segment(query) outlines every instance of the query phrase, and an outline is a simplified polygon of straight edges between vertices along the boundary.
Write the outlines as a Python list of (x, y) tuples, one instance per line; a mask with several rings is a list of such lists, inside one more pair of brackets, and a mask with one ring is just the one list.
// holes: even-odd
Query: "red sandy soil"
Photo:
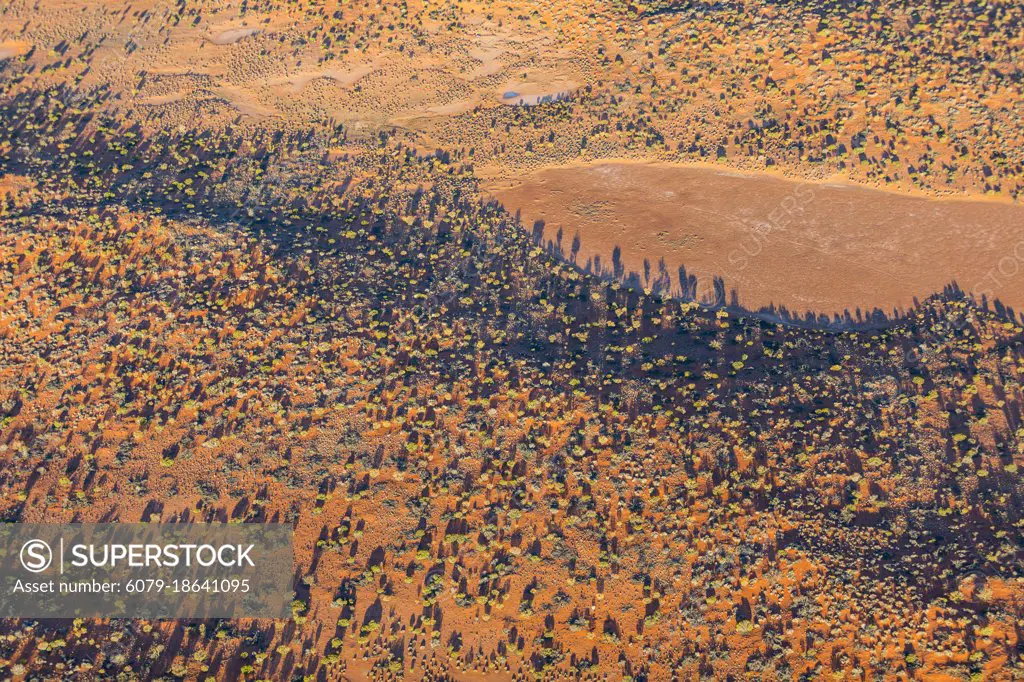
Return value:
[[(709, 167), (614, 162), (546, 169), (512, 182), (490, 182), (487, 189), (511, 211), (519, 211), (527, 229), (544, 220), (544, 240), (559, 243), (566, 256), (572, 258), (573, 240), (579, 235), (579, 250), (574, 260), (580, 265), (612, 270), (613, 252), (618, 247), (626, 273), (637, 272), (647, 287), (657, 278), (661, 261), (670, 276), (673, 291), (679, 292), (678, 268), (697, 276), (699, 298), (711, 296), (713, 277), (722, 277), (731, 300), (734, 289), (740, 305), (751, 308), (780, 304), (795, 312), (824, 313), (903, 309), (954, 281), (965, 290), (995, 298), (1020, 310), (1024, 301), (1024, 207), (1002, 201), (937, 199), (886, 192), (845, 184), (801, 183), (767, 174), (743, 175)], [(645, 277), (645, 259), (651, 270)]]

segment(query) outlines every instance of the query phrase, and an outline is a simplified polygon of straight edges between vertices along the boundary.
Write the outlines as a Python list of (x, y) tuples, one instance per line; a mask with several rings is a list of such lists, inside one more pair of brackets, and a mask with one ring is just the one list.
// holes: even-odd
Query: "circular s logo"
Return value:
[(20, 553), (20, 560), (23, 567), (27, 570), (33, 573), (39, 573), (47, 569), (52, 562), (52, 552), (50, 546), (44, 541), (37, 539), (26, 541), (22, 547)]

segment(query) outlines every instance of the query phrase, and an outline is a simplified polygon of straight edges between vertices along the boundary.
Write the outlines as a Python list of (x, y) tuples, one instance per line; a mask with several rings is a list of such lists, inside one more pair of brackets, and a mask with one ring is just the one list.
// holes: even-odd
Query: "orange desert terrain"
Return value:
[(1024, 9), (1020, 0), (450, 0), (7, 0), (0, 4), (0, 523), (284, 524), (295, 536), (283, 618), (0, 618), (0, 680), (497, 682), (1004, 681), (1024, 679)]

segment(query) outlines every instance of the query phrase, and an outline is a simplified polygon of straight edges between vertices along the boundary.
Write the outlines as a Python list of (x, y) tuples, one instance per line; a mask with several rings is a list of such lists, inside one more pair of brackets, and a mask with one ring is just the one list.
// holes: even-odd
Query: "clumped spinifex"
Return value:
[[(190, 102), (211, 116), (185, 125), (100, 87), (70, 98), (59, 69), (77, 68), (58, 48), (44, 72), (19, 61), (0, 85), (0, 513), (5, 521), (274, 521), (296, 526), (295, 595), (289, 620), (3, 622), (0, 657), (14, 676), (219, 679), (370, 678), (610, 679), (860, 677), (1011, 677), (1020, 673), (1022, 399), (1024, 330), (1007, 311), (986, 310), (951, 287), (895, 320), (876, 317), (867, 328), (832, 330), (774, 323), (593, 278), (538, 246), (505, 209), (480, 199), (470, 148), (425, 149), (408, 130), (374, 130), (337, 120), (299, 126), (296, 121), (223, 114), (216, 99)], [(576, 110), (579, 98), (488, 112), (522, 130)], [(218, 39), (251, 69), (266, 66), (247, 46), (280, 35), (271, 27)], [(375, 20), (345, 30), (352, 43), (374, 40)], [(190, 5), (167, 26), (205, 20)]]

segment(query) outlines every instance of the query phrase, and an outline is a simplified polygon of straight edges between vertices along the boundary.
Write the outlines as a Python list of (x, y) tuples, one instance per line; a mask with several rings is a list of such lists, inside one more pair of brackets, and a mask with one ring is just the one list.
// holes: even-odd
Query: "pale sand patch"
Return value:
[(330, 80), (344, 87), (352, 86), (361, 79), (373, 72), (376, 68), (374, 64), (361, 64), (345, 69), (332, 68), (315, 71), (304, 71), (273, 79), (268, 81), (268, 85), (276, 86), (289, 85), (293, 92), (299, 92), (311, 82), (321, 78)]
[(253, 27), (241, 27), (222, 31), (216, 34), (211, 38), (211, 42), (217, 45), (228, 45), (233, 44), (243, 39), (256, 34), (260, 32), (260, 29)]
[(470, 79), (486, 78), (502, 72), (505, 67), (500, 58), (506, 53), (506, 42), (502, 36), (493, 35), (477, 35), (474, 40), (474, 46), (466, 53), (473, 59), (481, 64), (469, 74)]
[(0, 43), (0, 60), (18, 57), (28, 53), (32, 46), (26, 41), (7, 40)]
[(233, 107), (243, 114), (257, 118), (281, 115), (276, 109), (259, 103), (250, 92), (240, 87), (234, 86), (222, 85), (214, 88), (214, 93), (225, 100)]
[[(486, 182), (486, 189), (511, 211), (520, 211), (526, 229), (543, 219), (545, 240), (556, 240), (561, 228), (561, 248), (571, 259), (574, 238), (579, 235), (576, 263), (611, 271), (615, 249), (619, 249), (622, 269), (638, 273), (642, 282), (655, 280), (662, 265), (675, 291), (680, 291), (679, 267), (704, 279), (698, 290), (712, 293), (711, 278), (723, 277), (727, 296), (735, 290), (740, 305), (755, 309), (775, 303), (796, 312), (827, 313), (905, 309), (954, 281), (965, 290), (988, 293), (1018, 310), (1024, 310), (1024, 205), (989, 200), (935, 199), (833, 183), (803, 183), (767, 174), (747, 175), (705, 166), (608, 162), (546, 169), (513, 182)], [(651, 277), (645, 277), (645, 258)]]
[(427, 107), (428, 112), (442, 116), (452, 116), (461, 114), (470, 111), (480, 103), (477, 99), (470, 98), (454, 101), (446, 104)]
[(531, 79), (523, 81), (508, 81), (498, 93), (499, 101), (508, 105), (531, 106), (559, 100), (569, 96), (579, 87), (578, 83), (572, 80), (560, 77), (556, 77), (552, 79)]

